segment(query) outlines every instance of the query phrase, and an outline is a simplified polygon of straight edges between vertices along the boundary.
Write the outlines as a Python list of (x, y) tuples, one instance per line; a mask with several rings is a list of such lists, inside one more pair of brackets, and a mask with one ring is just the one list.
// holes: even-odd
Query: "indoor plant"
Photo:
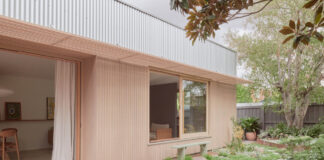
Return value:
[(259, 121), (258, 123), (259, 119), (254, 117), (249, 117), (247, 118), (243, 118), (240, 120), (240, 124), (244, 130), (245, 131), (245, 135), (246, 139), (252, 141), (256, 140), (256, 135), (258, 131), (259, 133), (260, 128)]

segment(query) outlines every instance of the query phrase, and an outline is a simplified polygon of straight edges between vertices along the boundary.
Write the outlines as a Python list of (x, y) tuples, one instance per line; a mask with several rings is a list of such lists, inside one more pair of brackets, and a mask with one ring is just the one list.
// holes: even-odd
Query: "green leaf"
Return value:
[(302, 7), (306, 8), (310, 8), (314, 6), (318, 0), (311, 0)]
[(287, 26), (284, 26), (283, 29), (282, 28), (279, 32), (283, 34), (283, 35), (287, 35), (295, 32), (294, 31), (294, 30)]
[(287, 43), (287, 42), (296, 36), (292, 35), (288, 37), (281, 43), (283, 44)]
[(316, 9), (315, 18), (315, 24), (319, 24), (320, 21), (322, 17), (323, 5), (319, 6), (321, 7), (318, 7), (317, 11)]

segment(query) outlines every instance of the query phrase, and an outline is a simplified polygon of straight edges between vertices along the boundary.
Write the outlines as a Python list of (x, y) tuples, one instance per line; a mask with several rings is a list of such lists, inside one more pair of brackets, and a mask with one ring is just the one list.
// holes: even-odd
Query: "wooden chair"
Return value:
[[(5, 160), (6, 156), (6, 152), (8, 152), (12, 149), (15, 149), (17, 153), (17, 159), (20, 160), (19, 148), (18, 141), (17, 133), (17, 129), (13, 128), (6, 128), (8, 129), (3, 129), (0, 133), (0, 140), (2, 140), (0, 147), (1, 146), (0, 152), (1, 150), (2, 152), (2, 159)], [(7, 142), (7, 138), (14, 138), (15, 142)]]

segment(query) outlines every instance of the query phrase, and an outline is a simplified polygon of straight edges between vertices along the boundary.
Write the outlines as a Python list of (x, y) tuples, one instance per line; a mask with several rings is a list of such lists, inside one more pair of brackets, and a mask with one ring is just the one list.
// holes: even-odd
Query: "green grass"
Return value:
[(207, 157), (206, 156), (207, 160), (274, 160), (281, 159), (285, 158), (282, 156), (285, 155), (287, 151), (284, 149), (280, 149), (278, 148), (265, 146), (257, 144), (247, 144), (249, 145), (245, 145), (246, 151), (242, 152), (239, 152), (235, 154), (230, 154), (230, 152), (225, 149), (216, 150), (215, 152), (219, 155), (218, 156), (210, 157), (212, 156)]
[[(238, 152), (235, 154), (231, 154), (229, 150), (227, 148), (223, 148), (215, 150), (213, 151), (218, 154), (216, 155), (218, 156), (213, 156), (207, 155), (204, 157), (208, 160), (270, 160), (287, 159), (286, 156), (288, 155), (288, 151), (285, 149), (281, 149), (273, 147), (266, 146), (258, 144), (248, 144), (244, 146), (245, 150), (244, 152)], [(185, 160), (192, 160), (192, 157), (188, 156), (187, 155)], [(168, 158), (164, 160), (172, 160), (174, 159)]]

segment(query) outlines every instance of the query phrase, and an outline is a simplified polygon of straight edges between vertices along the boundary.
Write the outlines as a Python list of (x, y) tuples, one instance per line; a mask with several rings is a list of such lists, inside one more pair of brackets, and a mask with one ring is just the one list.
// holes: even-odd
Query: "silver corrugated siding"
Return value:
[(117, 45), (145, 53), (161, 57), (202, 68), (230, 75), (236, 75), (236, 53), (209, 41), (203, 42), (197, 42), (193, 47), (188, 39), (187, 39), (183, 30), (131, 7), (118, 2), (114, 0), (0, 0), (0, 14), (9, 17), (40, 25), (66, 32), (112, 44)]

